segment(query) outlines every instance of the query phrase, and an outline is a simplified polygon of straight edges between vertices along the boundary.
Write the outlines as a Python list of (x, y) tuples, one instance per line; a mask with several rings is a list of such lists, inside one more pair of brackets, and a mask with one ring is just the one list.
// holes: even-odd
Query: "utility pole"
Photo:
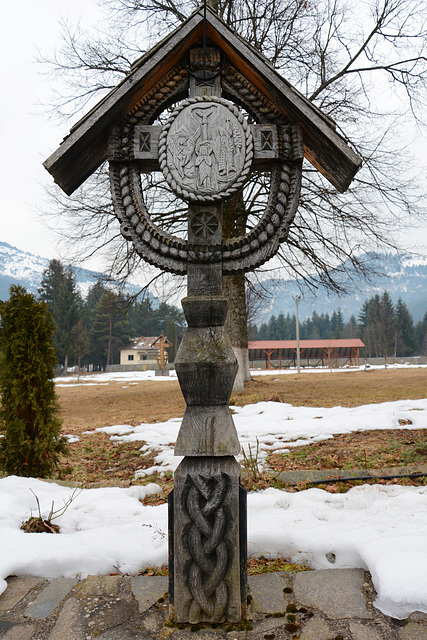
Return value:
[(300, 347), (299, 326), (298, 304), (300, 297), (301, 296), (296, 295), (295, 295), (296, 317), (296, 330), (297, 352), (297, 372), (300, 373)]

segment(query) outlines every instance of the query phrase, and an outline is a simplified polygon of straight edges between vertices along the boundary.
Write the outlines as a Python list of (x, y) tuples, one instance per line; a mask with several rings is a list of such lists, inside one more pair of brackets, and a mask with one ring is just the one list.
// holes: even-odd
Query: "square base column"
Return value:
[(242, 600), (246, 602), (246, 593), (242, 593), (241, 582), (241, 555), (240, 542), (242, 525), (239, 504), (240, 466), (233, 456), (221, 457), (186, 457), (176, 470), (173, 500), (174, 524), (173, 529), (173, 604), (175, 621), (195, 623), (202, 622), (236, 622), (242, 618)]

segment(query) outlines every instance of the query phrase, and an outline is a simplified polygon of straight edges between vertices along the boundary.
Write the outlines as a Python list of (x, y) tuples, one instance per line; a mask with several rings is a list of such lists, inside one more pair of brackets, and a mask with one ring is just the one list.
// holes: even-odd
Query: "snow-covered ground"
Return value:
[[(402, 618), (415, 610), (427, 612), (427, 487), (375, 486), (363, 485), (343, 494), (331, 494), (319, 489), (311, 489), (298, 493), (269, 489), (248, 494), (248, 551), (250, 555), (287, 556), (293, 561), (306, 563), (315, 569), (360, 567), (370, 570), (378, 596), (374, 605), (390, 616)], [(101, 574), (118, 572), (134, 574), (147, 567), (167, 564), (167, 506), (144, 506), (140, 501), (146, 494), (160, 490), (157, 485), (137, 486), (126, 489), (108, 488), (83, 490), (57, 522), (61, 527), (61, 534), (29, 534), (20, 530), (20, 523), (36, 512), (35, 492), (45, 513), (50, 509), (52, 499), (57, 507), (70, 497), (73, 490), (38, 480), (11, 476), (0, 480), (0, 577), (0, 592), (6, 588), (5, 578), (10, 575), (31, 575), (49, 577)]]
[[(71, 386), (89, 384), (106, 384), (113, 381), (127, 383), (135, 383), (149, 380), (159, 382), (164, 382), (177, 379), (176, 373), (173, 369), (169, 372), (169, 376), (156, 376), (154, 371), (149, 370), (147, 371), (131, 371), (82, 374), (79, 380), (76, 373), (55, 379), (55, 383), (59, 386)], [(334, 368), (302, 368), (303, 374), (312, 373), (322, 373), (326, 374), (341, 373), (345, 372), (352, 373), (359, 371), (379, 369), (384, 369), (384, 365), (363, 365), (358, 367), (333, 369)], [(295, 368), (281, 369), (274, 369), (267, 370), (263, 369), (252, 369), (251, 373), (255, 376), (263, 375), (272, 376), (297, 374)], [(393, 364), (387, 364), (387, 369), (407, 368), (427, 368), (427, 365), (419, 364), (421, 365), (401, 364), (395, 363)]]
[[(309, 565), (314, 569), (360, 567), (370, 571), (377, 593), (375, 605), (389, 616), (403, 618), (416, 609), (427, 613), (427, 487), (373, 486), (364, 485), (352, 489), (344, 494), (331, 494), (317, 488), (295, 493), (272, 489), (250, 493), (248, 497), (248, 551), (250, 555), (284, 556)], [(28, 574), (49, 577), (97, 574), (106, 574), (117, 571), (134, 574), (148, 566), (167, 564), (167, 506), (144, 506), (141, 501), (147, 494), (160, 491), (157, 484), (127, 488), (84, 489), (56, 522), (62, 527), (60, 535), (23, 533), (20, 524), (32, 515), (37, 515), (35, 493), (39, 499), (44, 514), (48, 513), (52, 500), (58, 508), (71, 496), (72, 489), (34, 479), (11, 477), (0, 479), (0, 593), (5, 589), (7, 576)], [(242, 408), (233, 406), (234, 418), (242, 445), (254, 449), (258, 438), (262, 453), (267, 449), (283, 449), (331, 437), (335, 434), (372, 429), (427, 428), (427, 400), (402, 401), (352, 408), (297, 408), (285, 403), (264, 402)], [(160, 472), (175, 468), (180, 459), (173, 456), (173, 445), (179, 428), (180, 418), (161, 423), (134, 427), (127, 425), (113, 425), (105, 429), (112, 439), (123, 441), (144, 441), (143, 451), (159, 451), (155, 464)], [(141, 377), (120, 375), (119, 381), (130, 384)], [(105, 383), (119, 374), (105, 374), (103, 380), (97, 374), (95, 382)], [(412, 422), (401, 427), (398, 420)]]
[[(285, 451), (292, 447), (300, 446), (331, 438), (335, 435), (367, 430), (390, 429), (418, 429), (427, 428), (427, 399), (390, 402), (349, 408), (343, 407), (324, 408), (314, 407), (294, 407), (288, 403), (261, 402), (243, 407), (231, 407), (240, 442), (246, 453), (255, 453), (259, 442), (259, 451), (258, 460), (261, 466), (268, 452), (274, 450)], [(137, 472), (136, 475), (145, 476), (158, 472), (174, 471), (182, 458), (174, 456), (174, 445), (182, 418), (174, 418), (163, 422), (133, 426), (124, 424), (104, 427), (84, 433), (95, 436), (98, 432), (108, 434), (113, 442), (142, 442), (141, 451), (146, 454), (156, 450), (155, 465)]]

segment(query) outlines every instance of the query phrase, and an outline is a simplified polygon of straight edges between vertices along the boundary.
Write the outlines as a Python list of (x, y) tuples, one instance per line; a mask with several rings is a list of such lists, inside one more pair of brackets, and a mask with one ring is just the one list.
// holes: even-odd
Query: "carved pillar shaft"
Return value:
[[(226, 299), (222, 296), (222, 261), (188, 265), (188, 295), (182, 302), (188, 326), (175, 359), (175, 366), (180, 384), (187, 406), (175, 447), (175, 454), (186, 456), (175, 473), (173, 520), (173, 549), (174, 613), (177, 622), (202, 622), (238, 621), (241, 616), (241, 600), (247, 596), (241, 592), (239, 495), (240, 467), (233, 456), (239, 453), (240, 445), (228, 404), (237, 370), (237, 360), (224, 327), (228, 306)], [(202, 242), (212, 247), (221, 243), (221, 205), (200, 206), (190, 205), (189, 210), (189, 242), (195, 246)]]
[[(240, 507), (240, 466), (233, 456), (240, 452), (239, 440), (228, 405), (238, 365), (230, 340), (224, 327), (229, 305), (222, 292), (222, 204), (212, 202), (211, 194), (224, 188), (223, 198), (228, 196), (227, 183), (246, 166), (251, 150), (246, 148), (246, 155), (240, 153), (249, 129), (240, 128), (239, 113), (233, 114), (219, 100), (191, 102), (191, 96), (220, 96), (221, 89), (219, 79), (200, 85), (193, 77), (190, 82), (190, 97), (187, 110), (178, 110), (175, 119), (166, 128), (160, 153), (166, 164), (169, 152), (166, 140), (176, 140), (170, 171), (165, 170), (165, 176), (174, 186), (176, 180), (182, 180), (186, 194), (194, 199), (188, 210), (188, 296), (181, 302), (188, 325), (175, 359), (177, 375), (187, 406), (176, 443), (175, 454), (185, 456), (175, 473), (173, 511), (171, 589), (176, 622), (204, 622), (239, 621), (242, 613), (242, 599), (246, 601), (246, 561), (241, 559), (246, 547), (245, 512), (243, 518)], [(191, 174), (196, 189), (191, 193), (186, 181), (188, 147), (192, 149), (193, 155)], [(179, 144), (183, 130), (192, 131), (195, 126), (196, 132), (183, 151)], [(229, 148), (233, 143), (237, 151), (236, 162)], [(209, 250), (209, 258), (204, 260), (201, 252)], [(236, 169), (237, 157), (242, 166)]]

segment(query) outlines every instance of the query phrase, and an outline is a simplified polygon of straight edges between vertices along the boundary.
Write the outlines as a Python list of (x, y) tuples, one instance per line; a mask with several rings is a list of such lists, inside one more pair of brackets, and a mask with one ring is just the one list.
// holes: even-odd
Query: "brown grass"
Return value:
[(162, 382), (155, 382), (147, 381), (130, 384), (115, 382), (92, 386), (85, 384), (83, 376), (81, 386), (65, 387), (57, 387), (57, 391), (60, 408), (60, 416), (63, 422), (63, 432), (78, 435), (87, 430), (118, 424), (129, 424), (133, 426), (144, 422), (149, 423), (163, 422), (173, 417), (181, 417), (185, 409), (185, 402), (180, 391), (178, 381)]
[[(81, 386), (57, 388), (64, 433), (80, 435), (80, 442), (70, 445), (69, 455), (63, 459), (57, 477), (86, 484), (96, 482), (127, 486), (134, 481), (134, 470), (153, 466), (156, 451), (142, 457), (139, 450), (143, 443), (113, 443), (106, 434), (91, 435), (82, 433), (100, 427), (121, 424), (155, 423), (184, 415), (185, 404), (177, 381), (125, 383), (113, 382), (95, 386), (86, 384), (83, 377)], [(346, 373), (307, 373), (276, 376), (254, 376), (254, 380), (247, 384), (244, 391), (232, 395), (231, 403), (241, 405), (266, 400), (287, 402), (296, 406), (351, 406), (403, 399), (416, 399), (425, 397), (427, 388), (427, 369), (389, 369)], [(298, 469), (375, 468), (427, 462), (426, 430), (410, 431), (403, 430), (364, 432), (337, 436), (330, 440), (294, 449), (288, 454), (273, 454), (268, 458), (273, 471)], [(249, 490), (265, 488), (274, 483), (274, 475), (263, 474), (257, 479), (247, 470), (242, 469), (242, 481)], [(165, 500), (173, 484), (172, 473), (163, 477), (151, 476), (139, 482), (159, 482), (164, 490), (163, 494), (147, 498), (149, 504)]]
[(412, 369), (382, 369), (352, 372), (324, 373), (308, 373), (280, 375), (258, 376), (254, 375), (254, 380), (246, 385), (244, 391), (232, 394), (232, 404), (243, 405), (264, 400), (274, 400), (289, 403), (295, 406), (329, 407), (338, 406), (352, 407), (361, 405), (406, 399), (416, 399), (425, 398), (427, 394), (427, 368)]
[[(342, 373), (306, 373), (275, 376), (254, 376), (254, 380), (246, 384), (244, 392), (232, 393), (231, 404), (242, 406), (252, 403), (271, 400), (290, 403), (295, 406), (316, 406), (321, 407), (344, 406), (348, 407), (404, 399), (417, 399), (427, 397), (427, 369), (389, 369)], [(135, 424), (162, 422), (174, 417), (181, 417), (185, 409), (185, 404), (177, 381), (125, 383), (114, 382), (93, 386), (86, 385), (82, 376), (82, 386), (57, 388), (64, 432), (80, 435), (83, 431), (116, 424)]]
[(356, 469), (365, 470), (379, 468), (386, 468), (427, 463), (427, 429), (413, 430), (398, 430), (392, 430), (359, 432), (335, 436), (331, 439), (296, 448), (286, 453), (274, 453), (269, 456), (269, 465), (276, 471), (287, 471), (303, 469)]

